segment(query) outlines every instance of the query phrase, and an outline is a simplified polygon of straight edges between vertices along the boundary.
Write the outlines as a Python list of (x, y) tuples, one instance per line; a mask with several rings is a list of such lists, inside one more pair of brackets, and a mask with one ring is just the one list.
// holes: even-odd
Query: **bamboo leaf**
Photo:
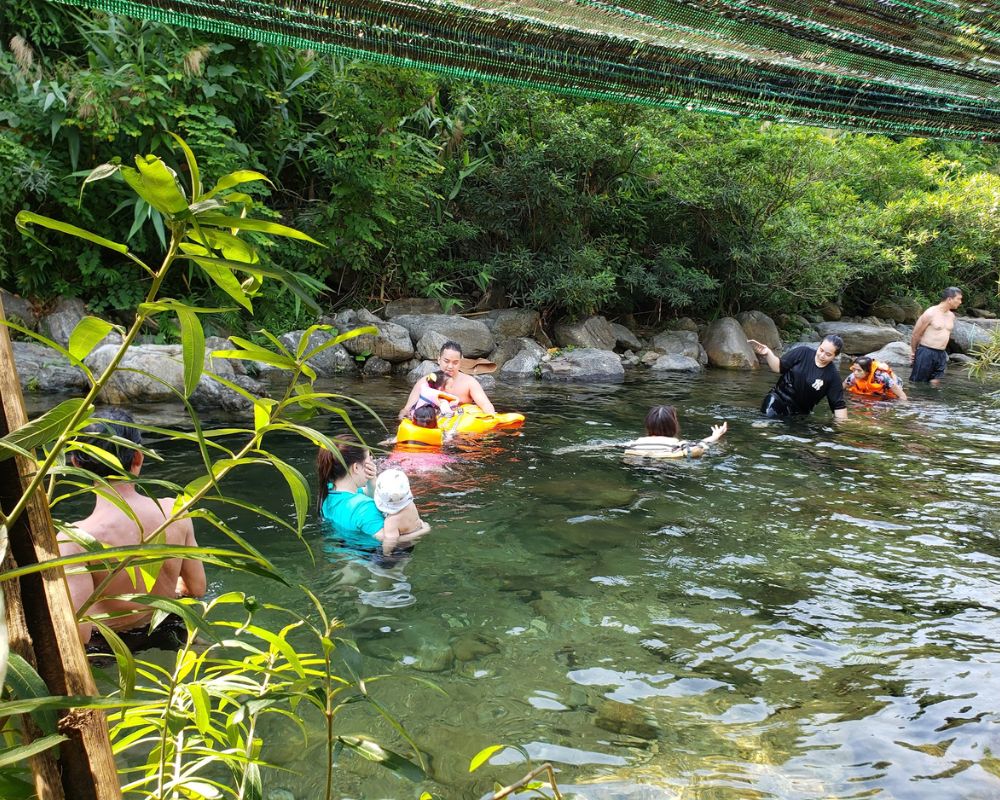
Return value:
[(36, 225), (65, 234), (77, 237), (122, 254), (126, 254), (130, 251), (125, 244), (118, 243), (92, 233), (82, 228), (28, 211), (20, 211), (15, 218), (15, 225), (21, 233), (35, 239), (29, 228), (30, 225)]
[(273, 183), (264, 175), (258, 172), (250, 170), (238, 170), (222, 177), (213, 188), (205, 194), (206, 199), (212, 197), (219, 192), (246, 183), (263, 181), (273, 185)]
[(6, 750), (0, 752), (0, 769), (18, 764), (32, 756), (36, 755), (58, 745), (63, 741), (67, 741), (67, 737), (61, 734), (53, 734), (34, 741), (29, 744)]
[(418, 766), (402, 756), (392, 751), (386, 749), (370, 738), (358, 735), (359, 736), (338, 736), (337, 740), (345, 746), (364, 758), (380, 765), (414, 782), (422, 781), (426, 776), (425, 772)]
[[(46, 697), (50, 694), (48, 688), (35, 669), (24, 659), (13, 651), (8, 654), (8, 668), (4, 683), (10, 690), (11, 696), (18, 699)], [(44, 709), (36, 712), (33, 716), (40, 730), (46, 734), (54, 734), (57, 730), (58, 716), (53, 710)]]
[(81, 361), (87, 357), (98, 343), (108, 335), (115, 327), (110, 323), (94, 316), (85, 316), (74, 328), (70, 335), (67, 349), (72, 356)]
[(184, 391), (185, 397), (190, 397), (196, 389), (200, 380), (203, 368), (205, 355), (205, 335), (201, 324), (196, 313), (191, 310), (178, 305), (175, 309), (180, 326), (184, 369)]
[(321, 243), (304, 233), (293, 228), (274, 222), (252, 218), (236, 217), (211, 213), (204, 213), (199, 215), (198, 220), (200, 224), (226, 229), (243, 230), (248, 230), (305, 241), (322, 246)]
[(130, 698), (134, 691), (136, 674), (136, 665), (134, 656), (122, 639), (112, 628), (95, 619), (88, 620), (97, 628), (110, 647), (117, 663), (119, 687), (124, 698)]
[[(172, 217), (187, 211), (188, 202), (174, 174), (159, 157), (151, 155), (135, 157), (137, 173), (127, 168), (122, 168), (122, 173), (128, 183), (155, 209), (164, 214)], [(134, 179), (138, 175), (138, 182)]]
[(506, 745), (493, 745), (483, 749), (476, 754), (470, 762), (469, 771), (470, 773), (475, 771), (491, 758), (497, 752), (506, 749)]
[(73, 398), (61, 402), (41, 416), (0, 439), (0, 461), (10, 457), (15, 452), (29, 451), (55, 441), (67, 428), (73, 416), (83, 407), (85, 402), (83, 398)]
[(202, 188), (200, 170), (194, 154), (182, 137), (175, 133), (169, 132), (169, 136), (173, 137), (184, 153), (191, 179), (192, 196), (191, 198), (192, 204), (198, 201), (202, 193)]
[(291, 491), (296, 513), (298, 530), (302, 529), (305, 523), (309, 505), (309, 490), (307, 480), (298, 469), (272, 455), (270, 461), (283, 476), (288, 484)]
[(200, 733), (207, 735), (211, 727), (210, 712), (210, 702), (208, 693), (202, 685), (195, 683), (186, 686), (191, 698), (195, 716), (195, 724)]

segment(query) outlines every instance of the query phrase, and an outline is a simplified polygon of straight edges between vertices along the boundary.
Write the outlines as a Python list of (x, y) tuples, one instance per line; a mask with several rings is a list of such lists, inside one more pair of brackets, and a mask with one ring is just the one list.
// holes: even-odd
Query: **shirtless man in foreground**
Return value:
[[(155, 531), (170, 514), (174, 503), (173, 498), (155, 499), (139, 493), (135, 483), (122, 477), (121, 473), (88, 452), (76, 451), (69, 456), (72, 464), (102, 477), (110, 483), (113, 491), (129, 506), (140, 525), (104, 495), (109, 491), (103, 486), (95, 497), (95, 506), (89, 517), (72, 524), (87, 538), (91, 538), (108, 547), (135, 546)], [(206, 577), (202, 562), (193, 559), (167, 558), (159, 566), (146, 563), (143, 568), (157, 576), (148, 591), (137, 568), (119, 571), (102, 590), (100, 596), (83, 612), (88, 616), (110, 615), (100, 621), (119, 633), (145, 626), (154, 610), (141, 604), (110, 598), (124, 594), (147, 594), (170, 598), (185, 596), (201, 597), (206, 592)], [(132, 424), (133, 418), (122, 409), (106, 408), (97, 411), (95, 416), (103, 420), (88, 427), (85, 432), (117, 437), (141, 444), (140, 432)], [(100, 570), (68, 574), (67, 581), (74, 608), (77, 612), (108, 576), (110, 571)], [(125, 445), (94, 438), (90, 443), (116, 457), (125, 472), (138, 477), (143, 461), (143, 452)], [(157, 542), (172, 545), (197, 546), (191, 519), (181, 519), (168, 526)], [(60, 554), (65, 556), (86, 552), (86, 548), (64, 533), (59, 539)], [(84, 645), (90, 642), (95, 626), (89, 620), (78, 623), (79, 634)], [(94, 562), (104, 560), (97, 551)]]
[(915, 324), (911, 339), (911, 370), (910, 381), (916, 383), (929, 381), (931, 385), (938, 386), (945, 371), (947, 360), (946, 350), (956, 319), (955, 310), (961, 305), (963, 298), (961, 290), (956, 287), (949, 287), (942, 292), (940, 302), (924, 311)]
[[(458, 403), (474, 403), (484, 412), (488, 414), (495, 413), (495, 409), (479, 382), (474, 378), (461, 372), (462, 351), (460, 345), (453, 341), (447, 341), (442, 346), (439, 354), (438, 363), (440, 370), (446, 376), (446, 381), (441, 390), (458, 398)], [(419, 398), (422, 389), (427, 389), (427, 380), (424, 376), (415, 383), (403, 407), (398, 414), (399, 420), (407, 417), (412, 411)]]

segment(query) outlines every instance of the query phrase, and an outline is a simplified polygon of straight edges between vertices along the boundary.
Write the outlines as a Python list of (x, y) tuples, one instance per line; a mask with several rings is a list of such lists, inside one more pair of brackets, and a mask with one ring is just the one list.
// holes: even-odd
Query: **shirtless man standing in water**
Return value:
[[(448, 341), (443, 344), (439, 353), (438, 365), (446, 380), (441, 390), (458, 398), (459, 404), (475, 403), (484, 413), (495, 414), (495, 409), (479, 382), (474, 378), (461, 372), (462, 351), (460, 345), (453, 341)], [(405, 404), (398, 414), (400, 420), (411, 413), (420, 396), (421, 390), (427, 387), (427, 376), (421, 378), (415, 383)]]
[(916, 322), (911, 339), (911, 383), (928, 382), (936, 387), (944, 374), (947, 362), (946, 350), (956, 319), (954, 311), (961, 305), (963, 298), (961, 290), (956, 287), (949, 287), (942, 292), (940, 302), (926, 310)]

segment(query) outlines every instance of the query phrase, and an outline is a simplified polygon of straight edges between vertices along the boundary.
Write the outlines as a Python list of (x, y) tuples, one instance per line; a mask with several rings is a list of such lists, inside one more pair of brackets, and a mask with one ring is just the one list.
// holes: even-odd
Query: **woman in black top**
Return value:
[(846, 404), (839, 372), (833, 362), (843, 347), (843, 341), (839, 336), (831, 335), (823, 339), (815, 351), (807, 345), (794, 348), (779, 358), (769, 347), (755, 340), (748, 340), (757, 354), (765, 356), (770, 369), (781, 376), (778, 381), (762, 402), (761, 410), (768, 418), (809, 413), (825, 396), (836, 420), (843, 420), (847, 418)]

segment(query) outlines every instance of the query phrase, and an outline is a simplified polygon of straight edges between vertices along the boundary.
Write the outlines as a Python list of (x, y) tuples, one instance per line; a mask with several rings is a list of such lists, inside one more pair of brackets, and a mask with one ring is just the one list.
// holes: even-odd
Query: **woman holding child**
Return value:
[(430, 529), (417, 513), (405, 474), (398, 470), (388, 470), (376, 479), (377, 469), (369, 450), (351, 435), (341, 436), (338, 446), (339, 457), (322, 447), (317, 454), (316, 463), (319, 482), (318, 509), (320, 516), (334, 527), (335, 531), (347, 544), (373, 550), (380, 542), (383, 555), (390, 555), (396, 547), (408, 545)]

